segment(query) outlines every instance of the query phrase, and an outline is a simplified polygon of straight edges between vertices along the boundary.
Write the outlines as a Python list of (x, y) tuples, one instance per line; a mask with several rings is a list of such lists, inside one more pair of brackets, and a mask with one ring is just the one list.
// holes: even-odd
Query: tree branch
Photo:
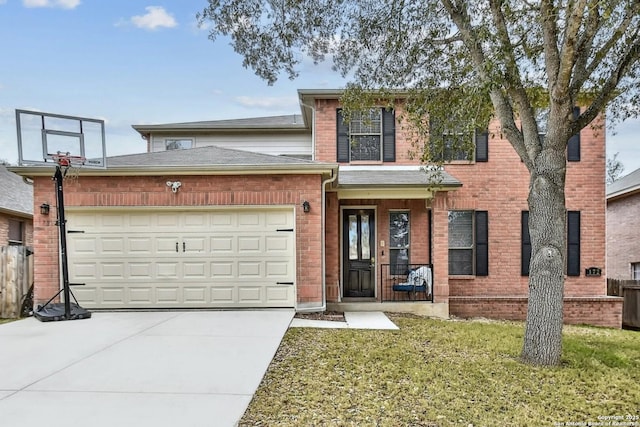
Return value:
[(557, 41), (557, 29), (556, 24), (557, 12), (553, 3), (551, 0), (542, 0), (540, 6), (540, 11), (541, 15), (540, 22), (542, 30), (545, 61), (548, 80), (548, 89), (550, 93), (556, 84), (560, 62)]
[(577, 49), (578, 42), (577, 38), (582, 25), (582, 13), (586, 5), (586, 0), (578, 0), (567, 4), (567, 24), (562, 48), (560, 52), (557, 77), (550, 95), (556, 100), (566, 100), (570, 94), (568, 91), (572, 76), (573, 68), (576, 61)]

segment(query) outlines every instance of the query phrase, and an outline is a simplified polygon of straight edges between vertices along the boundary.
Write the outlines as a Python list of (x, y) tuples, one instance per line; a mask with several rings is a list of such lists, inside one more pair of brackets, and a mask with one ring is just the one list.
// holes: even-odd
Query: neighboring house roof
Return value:
[(9, 171), (4, 165), (0, 165), (0, 183), (2, 187), (2, 191), (0, 191), (0, 212), (4, 212), (12, 215), (33, 217), (33, 187), (25, 182), (22, 177)]
[[(324, 173), (331, 174), (337, 171), (338, 164), (313, 161), (283, 156), (277, 156), (219, 147), (215, 146), (206, 146), (191, 149), (151, 152), (107, 157), (107, 168), (100, 169), (96, 168), (82, 167), (79, 176), (140, 175), (177, 174), (187, 175), (226, 174), (240, 175), (245, 174), (284, 173)], [(53, 174), (54, 167), (35, 165), (22, 167), (12, 167), (11, 169), (25, 176), (40, 176)]]
[(289, 115), (249, 118), (193, 122), (143, 125), (131, 125), (135, 130), (144, 135), (150, 132), (167, 131), (165, 132), (204, 131), (249, 131), (311, 131), (303, 120), (302, 115), (296, 114), (289, 114)]
[(640, 192), (640, 169), (636, 169), (636, 170), (612, 183), (607, 186), (607, 200), (612, 200), (628, 196)]
[(459, 187), (463, 184), (445, 171), (431, 172), (423, 170), (378, 170), (371, 169), (367, 170), (341, 170), (338, 179), (339, 186), (378, 187), (395, 187), (416, 186), (423, 187), (427, 186), (448, 187)]

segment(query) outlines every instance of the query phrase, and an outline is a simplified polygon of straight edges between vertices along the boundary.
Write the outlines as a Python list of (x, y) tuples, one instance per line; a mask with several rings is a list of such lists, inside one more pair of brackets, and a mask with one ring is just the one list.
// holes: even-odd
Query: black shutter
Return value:
[(475, 162), (488, 162), (488, 142), (489, 136), (487, 130), (479, 131), (481, 130), (476, 130), (476, 141), (475, 156), (476, 154)]
[[(578, 130), (578, 133), (574, 135), (569, 139), (567, 149), (567, 161), (580, 161), (581, 154), (580, 151), (581, 146), (580, 141), (580, 133)], [(573, 115), (574, 119), (578, 118), (580, 114), (580, 107), (574, 107), (573, 111)]]
[(569, 211), (567, 214), (567, 276), (580, 276), (580, 211)]
[(522, 211), (521, 220), (521, 276), (529, 276), (529, 271), (531, 256), (531, 243), (529, 231), (529, 211)]
[(475, 223), (476, 267), (475, 276), (488, 276), (488, 266), (489, 262), (488, 257), (488, 211), (475, 211)]
[(395, 162), (395, 114), (394, 110), (388, 110), (383, 108), (382, 111), (383, 140), (383, 162)]
[(445, 148), (442, 142), (443, 138), (443, 134), (441, 130), (441, 126), (437, 120), (430, 117), (429, 120), (429, 142), (431, 155), (434, 162), (445, 161), (444, 156)]
[(349, 146), (349, 127), (348, 123), (345, 123), (343, 119), (342, 110), (338, 108), (337, 113), (337, 162), (349, 162), (350, 147)]

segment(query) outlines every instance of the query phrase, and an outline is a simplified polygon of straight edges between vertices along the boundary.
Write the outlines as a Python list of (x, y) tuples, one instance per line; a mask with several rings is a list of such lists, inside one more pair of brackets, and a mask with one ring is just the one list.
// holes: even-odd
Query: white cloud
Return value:
[(235, 98), (235, 101), (242, 106), (254, 108), (284, 108), (299, 107), (298, 98), (294, 96), (280, 97), (258, 97), (240, 96)]
[[(73, 9), (80, 5), (81, 1), (79, 0), (22, 0), (24, 7), (31, 8), (41, 8), (46, 7), (68, 9)], [(4, 0), (0, 0), (0, 4), (1, 2)]]
[(160, 27), (172, 28), (178, 25), (174, 17), (170, 14), (161, 6), (149, 6), (144, 9), (148, 12), (144, 15), (137, 15), (132, 17), (131, 21), (136, 27), (144, 29), (153, 30)]

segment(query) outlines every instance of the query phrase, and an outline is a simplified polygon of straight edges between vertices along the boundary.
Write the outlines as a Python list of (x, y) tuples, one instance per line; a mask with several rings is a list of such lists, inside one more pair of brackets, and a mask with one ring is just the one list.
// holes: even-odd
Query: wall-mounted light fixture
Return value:
[(166, 184), (169, 188), (170, 187), (173, 193), (177, 193), (178, 190), (181, 186), (182, 185), (180, 181), (167, 181)]
[(50, 206), (48, 203), (44, 203), (40, 205), (40, 211), (41, 215), (49, 215), (50, 210)]
[(302, 204), (303, 211), (306, 213), (309, 213), (311, 208), (309, 202), (305, 200)]

